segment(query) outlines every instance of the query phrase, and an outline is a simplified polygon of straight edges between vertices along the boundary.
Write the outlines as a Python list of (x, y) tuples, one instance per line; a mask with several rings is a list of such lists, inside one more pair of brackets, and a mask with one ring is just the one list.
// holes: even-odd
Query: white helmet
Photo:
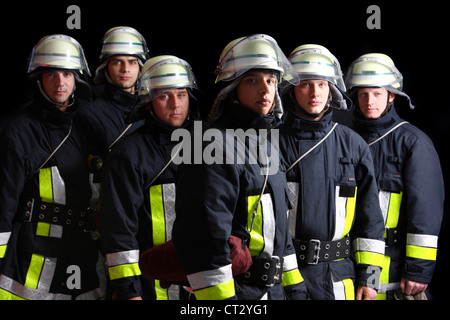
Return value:
[(40, 68), (52, 68), (74, 70), (78, 70), (80, 74), (86, 73), (90, 76), (90, 73), (86, 59), (82, 48), (78, 41), (71, 37), (60, 34), (54, 34), (42, 38), (33, 48), (29, 59), (29, 63), (27, 73), (31, 74), (32, 73)]
[(157, 97), (157, 93), (163, 89), (170, 90), (170, 89), (183, 88), (198, 89), (197, 83), (191, 67), (186, 61), (175, 56), (167, 55), (161, 55), (150, 59), (146, 62), (141, 72), (140, 81), (138, 92), (143, 100), (151, 101)]
[(262, 34), (256, 34), (250, 36), (239, 38), (234, 40), (227, 45), (222, 52), (215, 72), (217, 76), (216, 82), (223, 81), (230, 81), (239, 77), (251, 69), (268, 69), (278, 72), (280, 76), (280, 83), (284, 80), (294, 84), (298, 83), (299, 79), (295, 71), (280, 48), (275, 40), (270, 36)]

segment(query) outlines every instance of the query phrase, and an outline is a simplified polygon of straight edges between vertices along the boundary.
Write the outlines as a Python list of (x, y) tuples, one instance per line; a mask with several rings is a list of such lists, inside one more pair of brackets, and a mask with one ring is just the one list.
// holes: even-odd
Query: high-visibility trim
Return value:
[(335, 186), (335, 230), (334, 235), (332, 240), (338, 240), (344, 238), (350, 231), (352, 227), (355, 213), (357, 192), (357, 188), (355, 185), (355, 190), (353, 196), (345, 197), (340, 196), (341, 186)]
[(332, 279), (333, 289), (335, 300), (355, 300), (355, 293), (354, 284), (352, 280), (353, 279), (346, 278), (348, 279), (339, 280), (332, 275), (331, 274)]
[(369, 265), (382, 266), (385, 248), (385, 244), (384, 241), (376, 240), (372, 239), (358, 238), (353, 241), (353, 247), (355, 252), (356, 264), (365, 264)]
[(288, 212), (289, 212), (289, 229), (292, 239), (296, 239), (296, 227), (297, 211), (299, 192), (300, 184), (297, 182), (287, 182), (289, 197), (292, 207)]
[(304, 281), (303, 277), (302, 277), (300, 272), (298, 269), (296, 269), (292, 270), (283, 272), (282, 277), (282, 281), (281, 283), (282, 287), (283, 287), (300, 283)]
[(138, 263), (134, 263), (132, 264), (126, 264), (110, 267), (108, 269), (109, 276), (110, 280), (117, 280), (117, 279), (141, 275), (141, 272)]
[(262, 229), (263, 225), (262, 206), (260, 204), (258, 207), (257, 213), (254, 218), (254, 210), (257, 203), (259, 199), (259, 194), (254, 196), (249, 196), (248, 199), (248, 230), (251, 230), (250, 235), (249, 249), (251, 256), (258, 256), (264, 248), (264, 244), (263, 231)]
[(42, 290), (33, 289), (25, 286), (18, 282), (8, 277), (3, 274), (0, 274), (0, 300), (71, 300), (71, 295), (62, 294), (56, 293), (52, 293), (46, 292)]
[(40, 196), (42, 201), (52, 203), (56, 203), (64, 205), (66, 204), (65, 183), (61, 176), (57, 167), (53, 166), (54, 167), (44, 168), (39, 170), (39, 186)]
[(41, 255), (33, 254), (31, 258), (31, 260), (27, 273), (25, 282), (25, 286), (33, 289), (37, 289), (39, 279), (44, 263), (44, 261), (45, 257)]
[(125, 251), (107, 254), (106, 255), (106, 264), (108, 267), (108, 273), (111, 280), (114, 280), (126, 277), (137, 276), (141, 275), (138, 262), (139, 262), (139, 250), (128, 250), (130, 251)]
[(41, 236), (43, 236), (48, 237), (50, 232), (50, 225), (49, 223), (39, 222), (38, 221), (36, 231), (36, 235)]
[(406, 241), (406, 256), (412, 258), (422, 259), (429, 260), (436, 260), (437, 252), (438, 240), (438, 236), (421, 234), (416, 234), (408, 233)]
[(350, 279), (345, 279), (341, 281), (344, 283), (345, 299), (348, 300), (355, 300), (355, 293), (354, 284), (352, 280)]
[(0, 232), (0, 258), (2, 258), (5, 256), (7, 248), (7, 245), (9, 241), (11, 234), (11, 232)]
[(248, 230), (251, 230), (250, 237), (249, 249), (251, 256), (258, 256), (264, 251), (268, 256), (272, 256), (275, 236), (275, 222), (272, 199), (270, 194), (263, 194), (259, 204), (256, 216), (254, 218), (254, 211), (260, 195), (250, 196), (248, 198)]
[(198, 290), (194, 290), (194, 293), (197, 300), (222, 300), (230, 298), (235, 295), (235, 290), (234, 279), (231, 279), (223, 283), (210, 287)]
[(150, 201), (152, 224), (152, 233), (154, 245), (160, 245), (172, 239), (172, 230), (176, 215), (175, 210), (175, 183), (169, 183), (167, 184), (151, 186), (150, 189)]
[(168, 295), (168, 290), (163, 288), (160, 286), (160, 282), (159, 280), (155, 280), (155, 286), (156, 300), (169, 300)]
[(164, 207), (163, 202), (162, 189), (162, 185), (156, 185), (150, 187), (150, 203), (151, 211), (152, 227), (152, 231), (153, 241), (154, 245), (158, 245), (162, 244), (166, 242), (165, 231)]
[(283, 257), (283, 271), (289, 271), (298, 268), (297, 258), (295, 254), (293, 254)]
[[(384, 221), (386, 227), (391, 228), (396, 228), (398, 224), (400, 209), (403, 193), (396, 193), (385, 191), (379, 191), (379, 198), (380, 206), (382, 213)], [(384, 239), (387, 236), (385, 230)]]

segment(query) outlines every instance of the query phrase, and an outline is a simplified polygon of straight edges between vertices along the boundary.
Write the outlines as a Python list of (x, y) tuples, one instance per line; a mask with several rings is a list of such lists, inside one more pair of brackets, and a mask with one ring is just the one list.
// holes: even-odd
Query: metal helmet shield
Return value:
[(145, 64), (141, 72), (140, 81), (138, 92), (142, 99), (148, 101), (154, 100), (162, 90), (168, 90), (182, 88), (198, 89), (197, 83), (191, 67), (186, 61), (175, 56), (163, 55), (149, 59)]
[(288, 58), (291, 63), (298, 74), (301, 80), (316, 79), (321, 79), (326, 80), (345, 92), (345, 86), (340, 65), (336, 57), (326, 48), (320, 45), (308, 44), (297, 47)]
[(253, 35), (237, 39), (229, 43), (222, 52), (219, 62), (215, 72), (217, 76), (216, 83), (220, 81), (231, 81), (239, 77), (251, 69), (266, 69), (275, 71), (280, 74), (280, 82), (287, 81), (292, 84), (298, 84), (300, 80), (294, 69), (274, 39), (268, 35), (260, 34)]
[(53, 34), (55, 35), (50, 35), (43, 38), (35, 45), (30, 56), (27, 73), (31, 74), (39, 68), (41, 67), (74, 70), (78, 70), (82, 75), (85, 71), (89, 76), (90, 73), (86, 59), (82, 48), (78, 41), (68, 36), (60, 34)]

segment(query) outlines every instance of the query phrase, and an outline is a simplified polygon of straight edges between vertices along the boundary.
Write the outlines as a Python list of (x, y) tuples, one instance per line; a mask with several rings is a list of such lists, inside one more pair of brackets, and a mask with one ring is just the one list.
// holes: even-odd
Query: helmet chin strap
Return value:
[[(68, 98), (67, 100), (62, 103), (56, 102), (51, 99), (42, 87), (40, 80), (37, 80), (38, 87), (41, 93), (46, 100), (55, 105), (61, 107), (71, 107), (75, 102), (74, 94), (76, 87), (74, 87), (74, 89), (72, 93)], [(72, 101), (67, 104), (65, 103), (72, 99)]]

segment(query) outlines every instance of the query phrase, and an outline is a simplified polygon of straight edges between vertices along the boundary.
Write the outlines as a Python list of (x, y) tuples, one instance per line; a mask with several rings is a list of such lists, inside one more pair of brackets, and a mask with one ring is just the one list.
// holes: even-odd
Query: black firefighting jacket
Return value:
[[(103, 248), (106, 255), (108, 271), (116, 299), (127, 299), (139, 296), (150, 299), (154, 299), (152, 284), (142, 276), (139, 267), (139, 254), (154, 246), (162, 244), (171, 239), (172, 228), (175, 217), (175, 185), (177, 174), (177, 166), (172, 161), (164, 171), (161, 170), (171, 161), (171, 152), (178, 142), (170, 139), (175, 128), (149, 116), (146, 124), (119, 142), (108, 156), (102, 174), (102, 192), (101, 197), (102, 225), (101, 229)], [(192, 121), (187, 121), (183, 127), (187, 131), (192, 125)]]
[[(88, 178), (87, 156), (88, 142), (75, 116), (78, 105), (78, 101), (64, 113), (40, 96), (22, 113), (14, 117), (2, 133), (1, 140), (0, 169), (0, 272), (0, 299), (96, 299), (104, 297), (106, 289), (106, 278), (102, 267), (104, 260), (99, 253), (99, 242), (92, 223), (92, 217), (88, 210), (91, 193)], [(69, 133), (67, 139), (44, 166), (45, 161)]]
[[(429, 283), (435, 267), (439, 232), (443, 215), (444, 187), (440, 162), (432, 142), (421, 130), (409, 123), (404, 123), (392, 106), (387, 114), (376, 120), (364, 120), (358, 111), (355, 111), (354, 128), (369, 144), (372, 152), (382, 211), (386, 228), (385, 236), (387, 245), (384, 266), (386, 273), (382, 285), (389, 283), (398, 283), (402, 277), (415, 281)], [(383, 288), (385, 292), (396, 288), (388, 286)], [(402, 123), (399, 127), (388, 133), (391, 129)]]
[[(356, 281), (356, 286), (367, 286), (367, 279), (373, 274), (368, 268), (379, 268), (384, 252), (383, 234), (384, 230), (378, 199), (378, 195), (371, 154), (368, 146), (358, 134), (345, 126), (337, 125), (328, 137), (287, 172), (287, 179), (294, 208), (290, 212), (290, 220), (291, 234), (294, 239), (308, 242), (312, 240), (333, 241), (348, 238), (351, 242), (354, 255), (341, 260), (338, 256), (329, 257), (324, 261), (307, 261), (317, 264), (307, 264), (299, 258), (299, 267), (304, 277), (308, 291), (312, 299), (351, 299), (353, 294), (352, 283), (345, 279)], [(289, 109), (285, 123), (280, 128), (280, 149), (287, 169), (301, 156), (314, 146), (331, 131), (335, 124), (331, 119), (331, 111), (318, 121), (305, 120)], [(327, 249), (322, 245), (323, 252)], [(356, 259), (356, 270), (354, 260)]]
[[(222, 152), (215, 161), (185, 163), (180, 165), (176, 204), (177, 217), (173, 229), (173, 242), (180, 261), (197, 299), (242, 299), (255, 300), (264, 297), (271, 299), (284, 299), (286, 294), (291, 298), (304, 298), (305, 289), (303, 280), (298, 270), (293, 247), (288, 231), (286, 182), (284, 173), (278, 170), (268, 175), (265, 174), (267, 168), (259, 162), (251, 164), (250, 160), (237, 162), (236, 156), (238, 147), (233, 144), (226, 144), (227, 129), (233, 131), (240, 129), (254, 138), (263, 139), (268, 135), (261, 135), (259, 129), (271, 129), (268, 118), (257, 114), (241, 105), (226, 100), (222, 116), (206, 132), (219, 134), (214, 143), (209, 144), (211, 137), (205, 140), (204, 156), (215, 153), (210, 149), (217, 145), (216, 152)], [(227, 241), (231, 235), (241, 238), (248, 247), (253, 259), (253, 265), (266, 265), (268, 269), (274, 262), (278, 262), (280, 278), (269, 279), (270, 283), (260, 283), (261, 279), (266, 279), (264, 273), (251, 269), (244, 275), (232, 275), (230, 251)], [(264, 192), (260, 198), (266, 175), (268, 180)], [(254, 212), (259, 199), (261, 199), (256, 215)], [(250, 145), (246, 145), (246, 156), (249, 152)], [(224, 149), (218, 146), (223, 143)], [(251, 278), (258, 275), (258, 279)], [(224, 159), (221, 163), (218, 158)], [(257, 263), (263, 260), (264, 264)]]

